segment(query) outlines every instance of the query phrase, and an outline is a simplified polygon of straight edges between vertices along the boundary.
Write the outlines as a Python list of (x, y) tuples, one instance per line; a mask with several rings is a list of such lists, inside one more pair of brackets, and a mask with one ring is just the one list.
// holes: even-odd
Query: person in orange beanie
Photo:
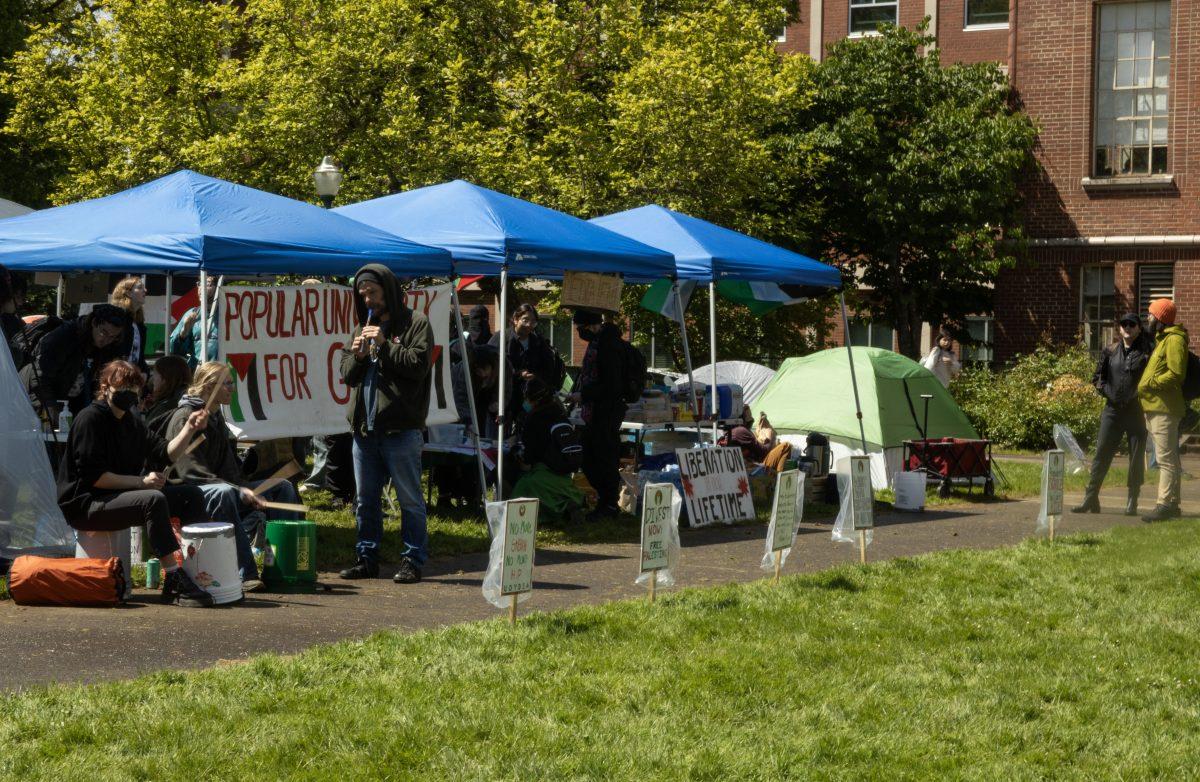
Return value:
[(1179, 428), (1186, 409), (1183, 390), (1188, 361), (1188, 333), (1176, 323), (1177, 312), (1175, 302), (1161, 297), (1149, 305), (1148, 330), (1155, 338), (1155, 346), (1138, 386), (1138, 395), (1146, 420), (1148, 434), (1154, 447), (1160, 470), (1157, 505), (1150, 513), (1142, 517), (1144, 521), (1151, 522), (1179, 516), (1181, 468), (1179, 449)]

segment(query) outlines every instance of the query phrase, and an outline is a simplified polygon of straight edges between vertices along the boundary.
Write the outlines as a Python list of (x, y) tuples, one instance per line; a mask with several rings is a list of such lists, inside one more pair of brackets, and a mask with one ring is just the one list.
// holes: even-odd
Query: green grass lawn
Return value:
[(192, 673), (161, 673), (128, 682), (85, 687), (55, 686), (0, 698), (0, 775), (7, 779), (63, 777), (192, 779), (283, 778), (711, 780), (852, 779), (1185, 779), (1200, 775), (1200, 681), (1195, 664), (1200, 548), (1195, 519), (989, 551), (958, 551), (753, 584), (671, 593), (653, 607), (641, 600), (528, 617), (511, 629), (503, 619), (411, 635), (393, 633)]

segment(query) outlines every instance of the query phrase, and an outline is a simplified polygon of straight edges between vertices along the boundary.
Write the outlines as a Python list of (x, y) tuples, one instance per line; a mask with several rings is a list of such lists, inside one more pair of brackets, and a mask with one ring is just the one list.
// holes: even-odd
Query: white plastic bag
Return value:
[[(794, 547), (797, 534), (803, 519), (804, 500), (807, 477), (806, 473), (796, 471), (798, 484), (795, 502), (795, 520), (793, 525), (790, 545), (780, 550), (780, 569), (784, 566), (790, 553)], [(774, 505), (765, 540), (765, 551), (760, 566), (763, 570), (773, 571), (775, 564), (775, 553), (771, 547), (775, 537), (776, 519), (777, 514)], [(778, 482), (776, 490), (778, 493)]]
[[(645, 484), (645, 491), (660, 488), (671, 490), (670, 515), (667, 522), (666, 539), (667, 567), (658, 569), (656, 582), (658, 586), (670, 587), (676, 584), (675, 573), (680, 559), (681, 547), (678, 524), (682, 508), (682, 497), (672, 484)], [(650, 577), (653, 571), (647, 571), (639, 574), (635, 581), (636, 585), (648, 585)], [(643, 514), (647, 505), (643, 498)], [(645, 522), (643, 520), (643, 536)]]
[(1084, 451), (1077, 441), (1073, 433), (1067, 426), (1056, 423), (1053, 427), (1053, 439), (1058, 448), (1066, 454), (1066, 467), (1072, 475), (1090, 471), (1090, 463)]
[[(847, 543), (855, 546), (859, 544), (858, 531), (853, 528), (852, 495), (850, 480), (850, 466), (849, 457), (838, 460), (835, 466), (840, 504), (839, 514), (836, 518), (832, 535), (832, 540), (837, 543)], [(873, 541), (873, 529), (866, 529), (865, 534), (865, 540), (868, 547)]]
[[(486, 600), (497, 608), (506, 609), (511, 606), (512, 596), (502, 594), (501, 572), (504, 553), (503, 521), (507, 501), (486, 502), (486, 512), (491, 538), (488, 567), (482, 585), (482, 591)], [(532, 592), (517, 593), (517, 604), (527, 601), (531, 597)]]

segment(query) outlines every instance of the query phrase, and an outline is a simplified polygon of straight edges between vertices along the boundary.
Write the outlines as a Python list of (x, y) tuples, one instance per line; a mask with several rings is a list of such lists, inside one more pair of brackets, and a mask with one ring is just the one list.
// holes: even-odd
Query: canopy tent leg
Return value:
[(163, 351), (164, 356), (170, 354), (170, 341), (172, 330), (171, 317), (173, 293), (173, 276), (168, 272), (165, 276), (164, 336)]
[(693, 415), (697, 425), (697, 431), (698, 443), (700, 438), (700, 419), (701, 411), (699, 410), (697, 396), (694, 383), (692, 358), (690, 353), (689, 340), (686, 326), (685, 313), (677, 280), (673, 284), (673, 291), (678, 319), (681, 330), (682, 342), (685, 360), (685, 367), (687, 372)]
[(58, 280), (56, 288), (56, 317), (61, 319), (63, 314), (64, 286), (64, 275), (60, 272), (58, 276)]
[(463, 335), (464, 331), (458, 294), (457, 280), (453, 280), (451, 294), (458, 336), (462, 352), (462, 360), (467, 392), (470, 421), (468, 425), (468, 430), (471, 434), (476, 454), (476, 460), (479, 476), (479, 483), (482, 501), (486, 504), (487, 496), (486, 477), (480, 445), (480, 434), (477, 428), (477, 418), (469, 354), (470, 350)]
[(717, 390), (717, 365), (716, 320), (716, 308), (715, 304), (716, 292), (715, 281), (710, 281), (709, 289), (710, 341), (711, 375), (711, 399), (713, 443), (715, 445), (718, 439), (719, 401), (719, 396)]
[(197, 365), (203, 364), (207, 359), (208, 320), (209, 316), (207, 296), (206, 297), (207, 277), (207, 272), (201, 268), (199, 275), (198, 289), (200, 309), (201, 331), (201, 347)]
[(844, 296), (844, 293), (840, 293), (839, 297), (843, 323), (845, 344), (848, 352), (851, 377), (857, 418), (859, 423), (861, 443), (864, 454), (868, 454), (862, 411), (854, 364), (854, 357), (852, 351), (848, 319)]
[(498, 372), (498, 425), (497, 448), (497, 482), (494, 495), (497, 502), (503, 499), (504, 450), (506, 420), (507, 354), (507, 279), (508, 275), (507, 264), (501, 267), (500, 282), (500, 308), (498, 317), (497, 330), (500, 335), (499, 365)]

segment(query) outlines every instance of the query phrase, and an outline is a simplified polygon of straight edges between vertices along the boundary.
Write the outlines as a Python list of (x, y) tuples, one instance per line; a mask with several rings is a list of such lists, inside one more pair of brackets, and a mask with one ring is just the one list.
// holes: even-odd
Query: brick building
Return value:
[[(779, 50), (821, 58), (827, 47), (840, 39), (868, 34), (880, 20), (913, 27), (928, 15), (945, 62), (997, 61), (1007, 69), (1024, 107), (1039, 126), (1038, 171), (1025, 183), (1026, 221), (1032, 242), (1030, 264), (1005, 272), (997, 283), (993, 316), (976, 319), (971, 330), (992, 344), (975, 355), (1000, 362), (1034, 347), (1041, 338), (1067, 343), (1079, 339), (1095, 349), (1112, 338), (1112, 320), (1127, 309), (1145, 312), (1149, 299), (1167, 295), (1177, 300), (1182, 324), (1195, 332), (1200, 324), (1200, 189), (1200, 0), (800, 0), (799, 17), (779, 38)], [(851, 327), (856, 339), (887, 345), (889, 330), (861, 324)]]

